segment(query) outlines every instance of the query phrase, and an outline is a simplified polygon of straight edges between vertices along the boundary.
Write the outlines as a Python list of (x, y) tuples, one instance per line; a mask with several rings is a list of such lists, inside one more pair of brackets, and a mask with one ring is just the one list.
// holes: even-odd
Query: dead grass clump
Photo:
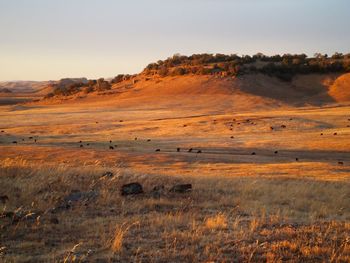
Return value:
[(205, 220), (205, 224), (206, 228), (211, 229), (225, 229), (227, 226), (227, 219), (225, 215), (221, 214), (217, 214), (217, 215), (210, 217), (209, 217)]

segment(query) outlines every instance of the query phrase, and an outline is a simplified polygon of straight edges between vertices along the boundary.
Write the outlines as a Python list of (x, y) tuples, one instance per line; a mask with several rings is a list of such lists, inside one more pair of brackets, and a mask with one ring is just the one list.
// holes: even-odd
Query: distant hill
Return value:
[(11, 91), (12, 92), (34, 92), (53, 82), (54, 81), (11, 81), (9, 82), (0, 82), (0, 88), (5, 88)]
[[(70, 102), (108, 104), (129, 105), (151, 103), (155, 105), (177, 105), (183, 107), (187, 104), (192, 103), (200, 104), (204, 107), (232, 107), (243, 109), (261, 107), (265, 108), (285, 106), (289, 107), (311, 105), (318, 106), (328, 104), (350, 101), (350, 54), (345, 55), (337, 53), (332, 56), (317, 54), (310, 59), (305, 54), (297, 55), (287, 55), (266, 56), (262, 54), (251, 56), (244, 56), (216, 54), (201, 54), (189, 56), (176, 55), (167, 59), (149, 64), (141, 73), (133, 75), (125, 75), (121, 74), (109, 80), (101, 78), (96, 80), (88, 80), (84, 78), (68, 78), (46, 83), (28, 83), (37, 96), (45, 97), (44, 103), (53, 103)], [(25, 82), (8, 85), (14, 87), (23, 86)]]

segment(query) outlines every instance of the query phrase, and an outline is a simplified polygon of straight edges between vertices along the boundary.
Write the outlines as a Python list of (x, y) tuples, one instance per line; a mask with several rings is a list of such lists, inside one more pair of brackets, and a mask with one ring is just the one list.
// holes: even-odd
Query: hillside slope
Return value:
[(350, 101), (350, 73), (342, 75), (340, 77), (336, 79), (332, 85), (330, 86), (328, 94), (338, 102), (345, 102)]

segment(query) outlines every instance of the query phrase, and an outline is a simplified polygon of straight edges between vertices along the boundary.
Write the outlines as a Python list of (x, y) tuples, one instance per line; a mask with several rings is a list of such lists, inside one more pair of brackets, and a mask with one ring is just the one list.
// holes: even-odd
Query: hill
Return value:
[(58, 81), (47, 83), (34, 91), (36, 96), (46, 98), (40, 102), (46, 104), (59, 103), (70, 103), (78, 101), (103, 105), (116, 104), (127, 106), (147, 104), (151, 102), (163, 106), (175, 105), (184, 107), (187, 103), (195, 103), (208, 107), (233, 107), (241, 109), (275, 107), (285, 106), (289, 107), (313, 105), (318, 106), (334, 103), (342, 103), (350, 101), (350, 56), (337, 53), (330, 57), (316, 53), (315, 57), (309, 58), (305, 55), (283, 55), (267, 56), (259, 54), (252, 56), (197, 54), (190, 56), (175, 55), (167, 59), (149, 64), (141, 73), (133, 75), (125, 75), (121, 74), (108, 81), (102, 78), (95, 80), (79, 79), (62, 79)]

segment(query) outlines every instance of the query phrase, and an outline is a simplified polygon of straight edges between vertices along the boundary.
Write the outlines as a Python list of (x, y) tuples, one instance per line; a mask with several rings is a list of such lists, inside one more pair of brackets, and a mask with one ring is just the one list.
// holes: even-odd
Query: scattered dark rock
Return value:
[(323, 136), (323, 133), (319, 134), (322, 136)]
[(33, 137), (29, 137), (29, 139), (33, 139)]
[(177, 152), (180, 152), (180, 148), (177, 148)]
[(177, 184), (179, 185), (174, 185), (169, 191), (169, 192), (178, 193), (184, 193), (188, 192), (192, 190), (192, 184)]
[(338, 162), (339, 165), (343, 165), (345, 163), (341, 161), (338, 161)]
[(123, 185), (121, 189), (121, 194), (122, 196), (131, 195), (141, 194), (143, 193), (143, 189), (141, 184), (137, 182), (133, 182), (135, 183), (131, 183)]
[(9, 197), (6, 195), (1, 195), (0, 198), (1, 203), (5, 204), (9, 201)]
[(193, 149), (191, 147), (188, 151), (188, 152), (192, 152)]
[(24, 141), (24, 139), (22, 137), (22, 141)]
[(134, 140), (137, 140), (139, 138), (135, 137)]
[(109, 149), (114, 150), (114, 147), (113, 146), (109, 146)]
[(85, 144), (88, 146), (91, 144), (89, 143)]
[(254, 152), (252, 152), (251, 155), (256, 155), (256, 153)]
[(106, 177), (110, 178), (114, 176), (114, 173), (109, 171), (105, 172), (101, 177)]
[(158, 185), (156, 186), (152, 189), (151, 194), (153, 198), (160, 198), (162, 194), (163, 194), (165, 189), (164, 185)]
[(79, 142), (80, 143), (82, 143), (81, 139)]
[(152, 139), (147, 139), (147, 142), (150, 142), (151, 140)]
[(50, 219), (50, 223), (53, 224), (59, 224), (59, 220), (55, 217), (54, 217)]
[(286, 125), (281, 125), (281, 128), (286, 128)]
[(1, 129), (1, 133), (4, 133), (6, 131), (2, 130)]
[(275, 151), (274, 154), (278, 154), (278, 151)]
[(274, 130), (274, 128), (272, 127), (270, 127), (270, 130)]
[(154, 151), (159, 152), (160, 152), (160, 149), (157, 149)]
[(86, 192), (82, 192), (78, 190), (73, 190), (69, 195), (64, 198), (64, 202), (67, 203), (69, 203), (81, 201), (90, 201), (96, 199), (98, 195), (98, 192), (93, 190), (91, 191)]
[(185, 125), (184, 123), (183, 127), (187, 127), (186, 123)]
[(198, 150), (197, 153), (202, 153), (202, 151), (200, 150)]
[(233, 136), (229, 137), (232, 139), (235, 137)]
[(337, 135), (337, 132), (336, 132), (332, 135)]
[(296, 161), (299, 161), (299, 158), (295, 158)]
[(11, 143), (16, 144), (17, 144), (17, 141), (14, 141)]
[(81, 143), (80, 148), (83, 148), (83, 145)]
[(110, 140), (109, 143), (112, 143), (112, 140)]

